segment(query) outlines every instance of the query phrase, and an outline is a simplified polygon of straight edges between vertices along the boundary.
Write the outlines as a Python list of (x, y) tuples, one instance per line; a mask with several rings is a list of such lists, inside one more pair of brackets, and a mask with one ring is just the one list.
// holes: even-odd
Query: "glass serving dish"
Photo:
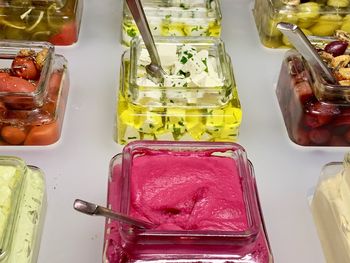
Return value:
[(4, 0), (0, 2), (0, 39), (27, 40), (44, 41), (48, 41), (55, 45), (70, 45), (76, 42), (78, 38), (83, 6), (83, 0), (27, 0), (23, 1), (19, 0)]
[(350, 2), (346, 0), (317, 0), (313, 1), (287, 0), (255, 0), (255, 5), (253, 11), (256, 25), (262, 44), (270, 48), (290, 47), (291, 45), (287, 38), (276, 28), (277, 23), (282, 22), (289, 22), (297, 25), (303, 30), (306, 35), (322, 37), (327, 36), (333, 36), (336, 30), (343, 30), (350, 33)]
[[(221, 15), (220, 4), (218, 0), (197, 0), (193, 1), (183, 0), (141, 0), (152, 34), (155, 36), (210, 36), (219, 37), (221, 32)], [(124, 2), (121, 36), (122, 44), (129, 46), (131, 39), (140, 34), (125, 1)]]
[(43, 174), (39, 168), (32, 166), (27, 166), (23, 160), (19, 158), (10, 156), (0, 156), (0, 263), (32, 263), (36, 262), (40, 245), (41, 233), (43, 227), (46, 204), (46, 199), (45, 184)]
[(350, 153), (346, 153), (343, 162), (332, 162), (325, 165), (322, 170), (320, 178), (311, 201), (311, 207), (313, 216), (317, 229), (319, 237), (327, 263), (346, 262), (350, 262), (350, 241), (349, 243), (350, 233), (349, 225), (350, 219), (350, 209), (349, 205), (350, 199)]
[(0, 145), (47, 145), (52, 144), (60, 138), (61, 131), (69, 87), (69, 82), (67, 66), (67, 61), (63, 56), (55, 54), (53, 45), (49, 43), (45, 42), (5, 41), (0, 41)]
[[(143, 43), (140, 38), (134, 38), (130, 49), (124, 53), (122, 59), (120, 85), (118, 93), (117, 118), (115, 140), (122, 145), (133, 140), (145, 139), (152, 140), (191, 140), (214, 141), (236, 141), (242, 117), (241, 105), (239, 101), (230, 58), (226, 53), (223, 43), (220, 39), (209, 37), (156, 37), (155, 40), (159, 50), (161, 60), (163, 65), (172, 65), (173, 61), (177, 63), (174, 68), (182, 66), (183, 58), (180, 54), (185, 46), (191, 46), (199, 52), (207, 54), (208, 63), (204, 64), (207, 69), (198, 76), (206, 76), (206, 72), (213, 72), (211, 68), (215, 68), (216, 83), (212, 84), (206, 81), (194, 80), (197, 84), (186, 83), (182, 85), (177, 83), (160, 85), (149, 85), (144, 65), (139, 65), (144, 49)], [(186, 49), (185, 54), (189, 55)]]
[(112, 220), (106, 220), (103, 262), (113, 263), (118, 262), (143, 262), (147, 261), (178, 262), (258, 262), (262, 263), (273, 262), (272, 256), (260, 208), (252, 165), (247, 159), (244, 149), (236, 143), (136, 141), (129, 144), (124, 148), (123, 153), (115, 156), (111, 161), (108, 188), (108, 208), (154, 223), (154, 228), (141, 231)]
[[(304, 146), (350, 146), (350, 97), (349, 86), (342, 86), (338, 84), (331, 84), (327, 82), (319, 71), (310, 64), (295, 50), (287, 51), (283, 61), (276, 90), (277, 96), (289, 137), (294, 143)], [(321, 47), (335, 39), (330, 38), (324, 39), (314, 38), (315, 45)]]

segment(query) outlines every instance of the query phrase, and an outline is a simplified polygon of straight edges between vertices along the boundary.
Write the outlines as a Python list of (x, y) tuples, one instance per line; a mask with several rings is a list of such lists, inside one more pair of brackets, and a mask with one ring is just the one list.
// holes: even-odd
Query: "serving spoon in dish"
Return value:
[(330, 69), (325, 64), (322, 59), (319, 55), (317, 51), (302, 31), (297, 25), (289, 23), (283, 22), (277, 23), (277, 28), (287, 37), (292, 44), (309, 63), (319, 70), (329, 83), (335, 84), (337, 82)]
[(133, 17), (147, 49), (150, 56), (151, 62), (150, 64), (146, 66), (146, 71), (149, 76), (153, 82), (158, 83), (163, 82), (164, 76), (168, 74), (163, 70), (158, 52), (145, 14), (140, 0), (125, 0)]
[(140, 229), (151, 229), (156, 227), (153, 223), (147, 222), (143, 220), (133, 218), (128, 216), (124, 214), (119, 213), (107, 208), (79, 199), (76, 199), (73, 205), (74, 209), (82, 213), (89, 215), (96, 215), (103, 216), (108, 218), (113, 219), (126, 224), (131, 225)]

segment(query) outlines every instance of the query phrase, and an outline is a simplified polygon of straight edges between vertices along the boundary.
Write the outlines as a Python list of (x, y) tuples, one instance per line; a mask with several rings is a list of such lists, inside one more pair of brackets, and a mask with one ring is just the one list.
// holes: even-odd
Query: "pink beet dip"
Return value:
[(162, 153), (155, 155), (145, 155), (137, 157), (133, 160), (131, 175), (130, 215), (156, 224), (158, 229), (165, 230), (210, 230), (233, 231), (243, 231), (247, 229), (247, 218), (245, 205), (243, 199), (242, 188), (235, 161), (230, 157), (188, 156), (170, 155), (166, 153)]
[(138, 230), (112, 220), (106, 220), (104, 252), (104, 263), (124, 263), (161, 261), (167, 263), (180, 261), (193, 263), (197, 262), (269, 263), (273, 261), (261, 215), (252, 165), (248, 162), (244, 149), (237, 144), (228, 143), (161, 142), (141, 141), (132, 143), (125, 147), (122, 155), (115, 156), (111, 162), (108, 189), (108, 206), (114, 210), (128, 214), (133, 217), (154, 223), (156, 227), (152, 229)]

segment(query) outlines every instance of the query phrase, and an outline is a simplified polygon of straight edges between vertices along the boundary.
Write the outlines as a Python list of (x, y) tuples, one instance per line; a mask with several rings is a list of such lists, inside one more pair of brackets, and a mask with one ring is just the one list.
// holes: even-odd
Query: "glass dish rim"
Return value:
[[(337, 84), (328, 83), (322, 75), (318, 71), (315, 67), (306, 60), (304, 58), (296, 49), (293, 48), (286, 51), (285, 59), (289, 57), (294, 54), (300, 57), (303, 64), (307, 66), (305, 69), (311, 73), (310, 75), (312, 83), (310, 83), (315, 97), (320, 101), (327, 103), (331, 103), (337, 105), (349, 105), (350, 101), (350, 85), (348, 86)], [(322, 46), (326, 45), (327, 43), (337, 39), (333, 37), (322, 37), (308, 36), (309, 40), (315, 45)], [(327, 96), (327, 94), (334, 96), (334, 99), (328, 100), (323, 96)], [(350, 46), (346, 49), (350, 52)]]
[[(211, 96), (215, 96), (215, 103), (209, 103), (205, 100), (200, 103), (200, 107), (213, 108), (220, 107), (227, 104), (234, 96), (236, 85), (231, 58), (226, 52), (224, 43), (220, 38), (207, 36), (206, 37), (188, 36), (184, 37), (168, 36), (154, 36), (156, 43), (161, 43), (175, 45), (180, 45), (184, 43), (187, 43), (200, 46), (201, 45), (212, 46), (217, 54), (217, 60), (220, 66), (220, 73), (223, 79), (223, 85), (216, 87), (205, 87), (201, 86), (195, 87), (153, 87), (139, 86), (137, 83), (137, 61), (133, 57), (137, 57), (137, 53), (143, 43), (141, 36), (136, 36), (131, 41), (131, 48), (122, 53), (122, 60), (120, 70), (121, 75), (125, 80), (120, 82), (121, 91), (124, 95), (129, 103), (139, 107), (149, 107), (161, 109), (166, 108), (193, 108), (198, 103), (182, 102), (175, 98), (166, 98), (164, 102), (165, 103), (157, 104), (139, 102), (133, 99), (131, 93), (139, 91), (146, 92), (172, 92), (177, 93), (190, 94), (198, 92), (202, 92)], [(129, 85), (124, 85), (126, 80)]]
[[(48, 3), (43, 6), (35, 6), (35, 9), (40, 11), (45, 10), (45, 11), (53, 5), (56, 5), (55, 7), (55, 11), (61, 10), (64, 9), (67, 4), (72, 1), (76, 2), (81, 0), (60, 0), (64, 3), (61, 5), (57, 5), (58, 0), (34, 0), (35, 2), (40, 3)], [(3, 3), (2, 5), (0, 2), (0, 6), (1, 8), (10, 9), (15, 9), (22, 10), (33, 8), (33, 4), (22, 6), (7, 4)], [(53, 16), (58, 16), (56, 11)]]
[[(221, 23), (222, 19), (221, 5), (219, 0), (213, 0), (211, 1), (215, 2), (215, 8), (212, 8), (212, 6), (209, 7), (208, 10), (212, 11), (216, 14), (214, 16), (210, 17), (208, 16), (204, 18), (200, 18), (202, 19), (209, 20), (214, 20)], [(124, 17), (129, 17), (132, 19), (133, 19), (129, 11), (125, 2), (124, 0), (123, 2), (123, 19), (124, 21)], [(183, 12), (193, 12), (193, 10), (191, 9), (184, 9), (181, 7), (179, 7), (182, 13)], [(145, 12), (147, 10), (151, 11), (147, 6), (144, 6)], [(210, 4), (210, 0), (206, 0), (207, 3), (205, 4)], [(165, 8), (163, 9), (172, 7), (172, 6), (168, 7), (162, 7)], [(197, 18), (190, 18), (191, 20), (194, 19), (199, 19)], [(155, 0), (158, 2), (162, 2), (158, 0), (159, 1)]]
[[(17, 52), (23, 49), (27, 49), (31, 50), (39, 49), (43, 50), (45, 47), (48, 51), (47, 57), (43, 67), (41, 71), (40, 76), (36, 90), (32, 92), (0, 92), (0, 98), (9, 97), (15, 97), (19, 96), (33, 99), (38, 97), (44, 94), (49, 81), (48, 76), (51, 71), (54, 58), (55, 54), (55, 49), (54, 45), (48, 42), (42, 41), (30, 41), (8, 40), (0, 40), (0, 55), (2, 50), (13, 49), (12, 52), (17, 51)], [(17, 54), (11, 53), (8, 58), (14, 57)]]
[(4, 233), (3, 240), (2, 242), (3, 246), (0, 256), (0, 262), (5, 260), (10, 250), (11, 244), (12, 242), (13, 232), (15, 228), (15, 223), (17, 220), (19, 215), (18, 213), (22, 196), (22, 190), (24, 183), (28, 167), (27, 166), (24, 160), (16, 156), (12, 156), (0, 155), (0, 164), (6, 164), (16, 167), (16, 172), (19, 171), (21, 177), (15, 188), (14, 193), (13, 200), (11, 201), (12, 205), (12, 210), (6, 224), (8, 227), (4, 228), (7, 229)]
[[(345, 7), (341, 7), (323, 6), (320, 5), (320, 8), (318, 12), (303, 11), (297, 10), (296, 14), (299, 13), (319, 14), (320, 15), (330, 15), (335, 14), (340, 16), (342, 15), (346, 15), (350, 14), (350, 6)], [(301, 3), (297, 5), (289, 5), (285, 3), (284, 3), (280, 0), (260, 0), (263, 1), (268, 1), (268, 4), (273, 11), (271, 14), (278, 14), (284, 7), (288, 7), (291, 9), (295, 8), (296, 10)], [(313, 21), (319, 18), (317, 17), (313, 19), (310, 19)]]
[(130, 59), (133, 57), (137, 57), (137, 51), (143, 44), (142, 38), (139, 34), (131, 40), (130, 45), (130, 54), (129, 58), (130, 64), (129, 83), (137, 88), (140, 87), (144, 90), (160, 90), (165, 89), (188, 90), (192, 89), (195, 90), (201, 89), (208, 90), (218, 90), (218, 88), (221, 90), (225, 88), (225, 86), (230, 87), (236, 84), (235, 83), (232, 72), (232, 65), (231, 61), (227, 61), (227, 58), (230, 58), (226, 51), (224, 43), (220, 38), (209, 36), (202, 37), (196, 36), (154, 36), (154, 40), (156, 44), (160, 43), (167, 44), (182, 45), (180, 44), (186, 43), (195, 45), (206, 44), (213, 46), (215, 46), (218, 52), (221, 68), (222, 66), (222, 73), (224, 78), (224, 82), (228, 81), (229, 83), (220, 87), (154, 87), (149, 87), (139, 86), (136, 82), (136, 73), (137, 63), (136, 59)]
[[(256, 238), (260, 230), (261, 214), (257, 202), (257, 193), (255, 187), (254, 188), (255, 180), (254, 171), (251, 163), (247, 158), (246, 153), (243, 147), (237, 143), (225, 142), (198, 142), (194, 141), (189, 142), (173, 141), (133, 141), (125, 146), (122, 153), (114, 156), (111, 161), (110, 165), (109, 182), (112, 180), (113, 174), (113, 163), (115, 159), (122, 158), (122, 177), (126, 176), (128, 167), (124, 163), (124, 159), (136, 149), (140, 147), (147, 148), (157, 147), (189, 149), (190, 152), (194, 147), (199, 150), (212, 150), (213, 152), (226, 151), (238, 151), (238, 171), (242, 179), (242, 190), (244, 201), (246, 205), (246, 211), (248, 222), (248, 226), (246, 230), (242, 231), (176, 231), (148, 230), (136, 234), (140, 237), (153, 237), (157, 238), (164, 237), (173, 238), (180, 237), (199, 238), (197, 237), (222, 239), (229, 238), (233, 238), (238, 241), (243, 241), (254, 239)], [(120, 233), (122, 237), (123, 224), (120, 224)], [(127, 165), (131, 166), (131, 161)]]

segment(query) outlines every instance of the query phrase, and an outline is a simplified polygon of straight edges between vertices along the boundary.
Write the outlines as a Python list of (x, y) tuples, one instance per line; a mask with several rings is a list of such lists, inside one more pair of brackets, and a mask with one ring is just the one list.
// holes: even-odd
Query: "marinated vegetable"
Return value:
[(315, 36), (332, 36), (336, 30), (343, 30), (350, 33), (350, 1), (346, 0), (311, 1), (309, 0), (255, 0), (254, 14), (256, 24), (262, 44), (267, 47), (274, 48), (286, 47), (290, 46), (288, 39), (282, 35), (280, 31), (275, 26), (280, 22), (289, 22), (297, 25), (303, 30), (306, 35)]
[(130, 72), (131, 65), (125, 53), (123, 60), (122, 85), (119, 91), (119, 99), (117, 117), (117, 139), (118, 143), (124, 144), (130, 141), (139, 139), (158, 140), (192, 140), (215, 141), (236, 141), (242, 115), (229, 58), (225, 56), (221, 57), (214, 51), (216, 47), (185, 45), (181, 43), (174, 44), (160, 43), (158, 47), (163, 67), (167, 73), (162, 84), (153, 83), (148, 77), (144, 67), (150, 62), (146, 49), (140, 49), (140, 57), (132, 58), (132, 63), (138, 61), (136, 72)]
[[(220, 36), (221, 30), (221, 14), (219, 2), (218, 0), (206, 0), (184, 1), (172, 0), (168, 1), (158, 0), (143, 0), (142, 2), (152, 33), (156, 36), (213, 36), (217, 37)], [(122, 43), (128, 46), (130, 45), (130, 40), (139, 34), (137, 27), (125, 3), (124, 3), (122, 27)]]
[(28, 0), (24, 1), (10, 0), (0, 1), (0, 39), (33, 40), (48, 41), (56, 45), (70, 45), (76, 42), (78, 38), (82, 8), (82, 0), (50, 0), (46, 1), (38, 0)]
[(37, 51), (30, 49), (22, 49), (15, 55), (9, 68), (5, 67), (0, 69), (0, 141), (1, 145), (46, 145), (54, 143), (59, 139), (63, 118), (68, 89), (68, 80), (66, 74), (65, 61), (63, 57), (59, 56), (54, 57), (52, 67), (50, 63), (52, 58), (47, 47)]
[(346, 38), (347, 34), (342, 31), (338, 31), (338, 34), (341, 38), (327, 44), (319, 44), (317, 48), (320, 55), (331, 69), (338, 83), (334, 84), (330, 84), (325, 82), (321, 74), (303, 59), (300, 54), (293, 50), (288, 52), (283, 62), (279, 80), (276, 91), (288, 133), (291, 140), (300, 145), (309, 146), (350, 146), (350, 105), (349, 101), (350, 77), (350, 56), (346, 51), (350, 38)]

